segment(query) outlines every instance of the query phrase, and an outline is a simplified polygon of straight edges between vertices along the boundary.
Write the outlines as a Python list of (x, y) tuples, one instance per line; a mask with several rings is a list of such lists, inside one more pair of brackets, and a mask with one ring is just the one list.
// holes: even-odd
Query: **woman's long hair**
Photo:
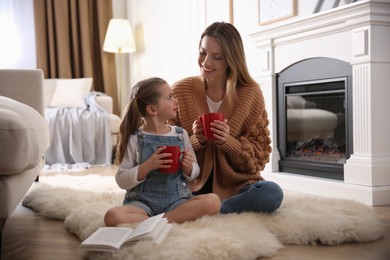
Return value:
[(135, 133), (137, 129), (141, 127), (143, 123), (143, 118), (146, 114), (146, 109), (147, 105), (156, 105), (160, 96), (159, 87), (164, 84), (167, 84), (167, 82), (160, 78), (155, 77), (146, 79), (139, 82), (132, 88), (132, 92), (130, 98), (130, 102), (127, 107), (125, 115), (122, 120), (119, 130), (119, 137), (118, 146), (116, 152), (116, 162), (119, 164), (123, 159), (130, 137), (130, 135)]
[(199, 48), (200, 48), (203, 37), (206, 36), (215, 38), (221, 45), (227, 60), (228, 67), (226, 72), (228, 77), (227, 81), (226, 92), (226, 96), (229, 102), (231, 102), (236, 98), (237, 94), (237, 86), (249, 86), (258, 85), (255, 80), (251, 77), (247, 66), (243, 44), (242, 39), (239, 32), (232, 24), (223, 22), (215, 22), (206, 28), (201, 37), (199, 44)]

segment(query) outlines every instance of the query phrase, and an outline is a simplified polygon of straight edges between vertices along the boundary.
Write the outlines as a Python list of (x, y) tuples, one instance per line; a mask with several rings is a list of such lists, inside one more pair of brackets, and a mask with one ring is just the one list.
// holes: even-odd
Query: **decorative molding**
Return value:
[(261, 68), (262, 72), (267, 72), (271, 70), (271, 50), (269, 49), (264, 49), (266, 50), (261, 50), (261, 58), (262, 56), (261, 64)]
[(330, 34), (334, 34), (340, 32), (348, 31), (354, 28), (365, 26), (369, 24), (380, 24), (386, 26), (390, 26), (390, 22), (389, 18), (390, 14), (390, 2), (386, 3), (379, 1), (359, 1), (357, 2), (342, 6), (336, 9), (332, 9), (292, 21), (288, 21), (278, 24), (260, 27), (258, 30), (250, 35), (257, 46), (264, 45), (263, 41), (268, 41), (271, 39), (277, 39), (274, 44), (279, 45), (288, 44), (297, 41), (308, 40), (315, 37), (319, 37)]
[(353, 66), (353, 124), (353, 141), (354, 153), (361, 154), (367, 154), (371, 153), (371, 148), (369, 144), (371, 143), (371, 129), (370, 129), (372, 122), (370, 114), (371, 110), (371, 100), (370, 77), (370, 64), (362, 64)]
[(369, 29), (367, 28), (358, 28), (360, 29), (353, 30), (353, 53), (354, 57), (357, 57), (369, 55), (368, 50), (369, 50), (368, 46), (369, 40)]

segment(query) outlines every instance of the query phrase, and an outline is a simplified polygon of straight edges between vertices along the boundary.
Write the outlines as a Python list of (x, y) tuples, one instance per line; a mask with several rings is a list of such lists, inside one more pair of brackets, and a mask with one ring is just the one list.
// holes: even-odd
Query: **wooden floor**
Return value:
[[(83, 259), (83, 255), (79, 249), (80, 242), (77, 237), (69, 233), (65, 228), (62, 221), (51, 220), (40, 216), (29, 209), (19, 205), (15, 211), (6, 223), (3, 232), (3, 245), (1, 260), (36, 260), (50, 260), (54, 259), (59, 260), (64, 259), (74, 260)], [(338, 246), (303, 246), (287, 245), (276, 253), (274, 256), (266, 259), (273, 260), (304, 260), (321, 259), (344, 260), (348, 259), (355, 260), (390, 260), (390, 205), (386, 206), (372, 207), (378, 218), (383, 221), (385, 230), (385, 237), (377, 241), (368, 243), (356, 244), (345, 244)], [(92, 173), (104, 175), (114, 175), (117, 167), (110, 167), (108, 168), (95, 168), (77, 173), (72, 172), (73, 175), (78, 174), (82, 175)]]

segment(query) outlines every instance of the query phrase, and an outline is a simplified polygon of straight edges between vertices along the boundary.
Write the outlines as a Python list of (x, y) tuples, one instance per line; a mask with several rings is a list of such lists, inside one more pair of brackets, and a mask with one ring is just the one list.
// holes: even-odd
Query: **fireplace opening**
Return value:
[(277, 75), (278, 92), (278, 147), (281, 158), (279, 162), (279, 171), (328, 178), (332, 179), (343, 180), (343, 167), (352, 152), (352, 94), (352, 66), (344, 61), (327, 58), (314, 58), (295, 63)]

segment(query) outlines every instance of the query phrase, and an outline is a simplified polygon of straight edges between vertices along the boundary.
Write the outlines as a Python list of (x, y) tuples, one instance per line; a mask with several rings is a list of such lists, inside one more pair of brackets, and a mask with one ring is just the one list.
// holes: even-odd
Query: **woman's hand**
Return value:
[(194, 135), (195, 135), (199, 143), (203, 145), (206, 143), (206, 139), (204, 135), (203, 127), (200, 115), (194, 122), (192, 126), (192, 130)]
[(192, 171), (193, 163), (195, 159), (195, 157), (193, 153), (191, 153), (188, 149), (184, 149), (186, 150), (183, 153), (182, 159), (181, 160), (181, 164), (182, 170), (185, 175), (190, 176)]
[(222, 121), (216, 120), (211, 123), (210, 122), (211, 130), (214, 134), (215, 139), (215, 143), (219, 145), (224, 144), (227, 140), (227, 139), (230, 134), (230, 127), (227, 123), (228, 121), (229, 120), (225, 119)]

